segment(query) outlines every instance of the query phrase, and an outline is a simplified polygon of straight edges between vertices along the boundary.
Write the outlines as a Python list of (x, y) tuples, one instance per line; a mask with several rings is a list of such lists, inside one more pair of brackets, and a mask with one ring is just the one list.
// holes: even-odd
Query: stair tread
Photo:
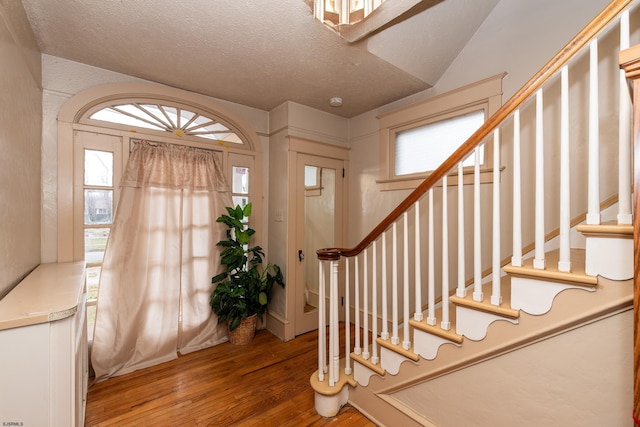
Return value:
[(590, 237), (608, 237), (629, 238), (633, 238), (633, 224), (619, 224), (615, 221), (610, 221), (599, 224), (581, 224), (577, 225), (576, 230)]
[(325, 381), (318, 381), (318, 372), (317, 370), (311, 375), (310, 382), (314, 391), (325, 396), (332, 396), (338, 394), (342, 389), (344, 385), (348, 384), (353, 387), (357, 387), (357, 382), (355, 381), (353, 373), (347, 375), (344, 371), (346, 362), (344, 358), (341, 357), (339, 367), (339, 378), (337, 382), (333, 387), (329, 386), (328, 375), (325, 375)]
[(598, 277), (587, 275), (585, 271), (585, 250), (574, 248), (570, 250), (571, 272), (563, 272), (558, 270), (559, 249), (545, 253), (545, 269), (538, 269), (533, 267), (533, 258), (524, 259), (521, 267), (514, 266), (510, 264), (504, 267), (504, 271), (514, 276), (538, 278), (563, 282), (571, 282), (571, 284), (581, 286), (595, 286), (598, 282)]
[(437, 320), (436, 325), (430, 325), (426, 323), (426, 315), (422, 321), (410, 320), (409, 323), (411, 326), (424, 332), (429, 333), (459, 344), (464, 340), (464, 336), (455, 333), (455, 310), (450, 310), (449, 316), (450, 326), (449, 330), (444, 329), (441, 327), (442, 315), (442, 307), (440, 306), (435, 308), (435, 317)]
[(396, 345), (396, 344), (391, 343), (391, 340), (386, 340), (379, 337), (375, 340), (379, 345), (397, 353), (411, 360), (415, 361), (419, 361), (419, 355), (413, 351), (413, 345), (407, 350), (402, 347), (401, 343)]
[[(510, 277), (506, 276), (502, 276), (500, 282), (502, 303), (498, 306), (491, 304), (491, 292), (483, 292), (483, 301), (475, 301), (473, 298), (473, 291), (470, 289), (465, 297), (452, 296), (450, 299), (453, 304), (475, 309), (486, 312), (510, 318), (519, 318), (519, 310), (512, 309), (510, 305), (511, 294), (510, 281)], [(489, 283), (484, 283), (484, 287), (492, 285)]]
[(365, 359), (360, 355), (355, 353), (351, 353), (351, 359), (358, 362), (359, 363), (370, 369), (379, 375), (384, 376), (385, 372), (383, 368), (381, 367), (380, 363), (376, 364), (372, 363), (370, 359)]

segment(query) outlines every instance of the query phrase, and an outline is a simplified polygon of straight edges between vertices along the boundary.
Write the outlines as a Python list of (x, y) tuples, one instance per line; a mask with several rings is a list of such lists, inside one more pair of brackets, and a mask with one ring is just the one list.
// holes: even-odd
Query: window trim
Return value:
[[(227, 123), (224, 119), (213, 113), (197, 106), (192, 105), (182, 101), (151, 96), (144, 97), (143, 96), (132, 97), (112, 98), (92, 105), (84, 110), (76, 122), (104, 128), (115, 129), (131, 132), (170, 138), (204, 144), (212, 149), (221, 148), (221, 146), (228, 148), (232, 147), (245, 150), (253, 150), (251, 140), (249, 140), (231, 124)], [(198, 114), (202, 117), (213, 120), (225, 127), (243, 142), (239, 143), (231, 142), (209, 138), (204, 138), (186, 133), (180, 129), (166, 130), (154, 129), (91, 118), (92, 115), (104, 109), (116, 107), (124, 105), (134, 105), (137, 104), (149, 104), (175, 108)]]
[[(399, 132), (404, 131), (473, 111), (483, 109), (485, 113), (485, 120), (497, 111), (502, 106), (502, 79), (507, 73), (503, 73), (457, 89), (393, 111), (385, 113), (379, 116), (380, 158), (380, 174), (377, 182), (381, 190), (415, 189), (429, 174), (429, 172), (397, 176), (394, 171), (395, 167), (395, 138)], [(493, 165), (493, 143), (490, 137), (485, 143), (483, 163), (481, 167), (481, 182), (491, 182), (491, 173)], [(465, 167), (463, 171), (466, 184), (473, 168)], [(450, 183), (457, 186), (457, 179)]]
[[(263, 148), (261, 139), (248, 121), (215, 100), (184, 90), (153, 84), (133, 82), (110, 83), (89, 88), (74, 95), (63, 104), (58, 112), (57, 135), (58, 146), (57, 151), (57, 188), (58, 192), (57, 215), (57, 262), (66, 262), (84, 259), (84, 252), (74, 235), (78, 214), (75, 210), (73, 183), (79, 182), (74, 177), (74, 161), (75, 131), (85, 131), (120, 136), (123, 140), (123, 157), (126, 165), (130, 140), (143, 138), (216, 150), (226, 155), (236, 153), (253, 157), (255, 179), (251, 185), (251, 193), (254, 198), (254, 214), (251, 219), (257, 223), (256, 244), (265, 246), (267, 232), (264, 227), (262, 198), (263, 194)], [(141, 130), (134, 132), (96, 121), (90, 124), (81, 121), (89, 109), (102, 103), (130, 99), (157, 100), (163, 103), (186, 105), (191, 109), (219, 119), (221, 123), (233, 130), (246, 144), (231, 144), (227, 147), (212, 143), (202, 138), (180, 138), (164, 132), (155, 134)], [(227, 167), (228, 159), (224, 156), (223, 167)]]

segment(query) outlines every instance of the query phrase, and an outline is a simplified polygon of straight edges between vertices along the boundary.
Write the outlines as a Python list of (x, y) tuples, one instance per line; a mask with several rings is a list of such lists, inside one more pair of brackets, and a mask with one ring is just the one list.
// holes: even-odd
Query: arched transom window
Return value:
[(243, 141), (230, 127), (222, 123), (217, 119), (211, 116), (180, 105), (168, 105), (152, 101), (146, 102), (135, 102), (103, 104), (97, 109), (93, 109), (85, 116), (90, 120), (96, 120), (110, 123), (125, 127), (136, 127), (168, 133), (179, 137), (190, 136), (226, 143), (242, 145)]

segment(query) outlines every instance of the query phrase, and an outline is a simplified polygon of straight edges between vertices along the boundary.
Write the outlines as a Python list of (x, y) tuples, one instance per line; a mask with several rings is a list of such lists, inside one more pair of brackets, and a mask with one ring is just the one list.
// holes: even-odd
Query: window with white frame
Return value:
[[(63, 187), (72, 188), (73, 195), (61, 199), (73, 201), (72, 242), (67, 244), (68, 235), (59, 235), (62, 247), (71, 249), (72, 255), (63, 249), (62, 258), (84, 259), (87, 266), (87, 280), (88, 300), (87, 309), (89, 332), (93, 332), (93, 326), (102, 262), (118, 200), (120, 178), (127, 159), (131, 139), (145, 139), (162, 142), (195, 146), (220, 152), (234, 204), (244, 205), (253, 202), (255, 214), (252, 219), (259, 223), (260, 213), (260, 183), (254, 180), (261, 173), (256, 166), (254, 142), (232, 124), (199, 107), (167, 99), (138, 97), (121, 99), (109, 96), (109, 100), (84, 107), (80, 106), (80, 112), (75, 115), (72, 123), (62, 119), (59, 124), (72, 130), (73, 139), (61, 141), (61, 146), (72, 142), (73, 162), (73, 180)], [(65, 211), (65, 206), (58, 206)]]
[[(502, 83), (503, 74), (496, 76), (397, 110), (380, 115), (381, 173), (378, 182), (383, 190), (404, 189), (411, 189), (416, 187), (478, 129), (486, 119), (501, 107)], [(492, 166), (492, 141), (487, 141), (480, 151), (480, 160), (482, 171), (488, 171)], [(475, 158), (471, 156), (463, 161), (464, 168), (473, 168)], [(491, 174), (483, 173), (483, 183)]]
[(122, 138), (101, 133), (76, 131), (74, 136), (75, 140), (74, 180), (78, 183), (74, 190), (75, 210), (78, 214), (74, 228), (74, 234), (77, 240), (76, 249), (79, 256), (84, 258), (86, 265), (87, 307), (88, 332), (92, 337), (101, 268), (108, 239), (111, 230), (119, 192), (118, 186), (122, 172)]
[[(485, 120), (485, 109), (479, 109), (442, 119), (438, 118), (434, 121), (421, 126), (397, 132), (395, 136), (394, 153), (394, 176), (400, 176), (425, 173), (433, 171), (445, 160), (482, 125)], [(469, 157), (463, 162), (463, 166), (473, 166), (474, 162), (473, 157)]]

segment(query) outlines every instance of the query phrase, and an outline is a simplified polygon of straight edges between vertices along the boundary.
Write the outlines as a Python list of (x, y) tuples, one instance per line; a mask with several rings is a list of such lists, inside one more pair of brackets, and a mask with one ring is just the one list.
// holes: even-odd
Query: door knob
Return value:
[(298, 253), (299, 260), (301, 263), (304, 259), (304, 254), (302, 250), (299, 250)]

